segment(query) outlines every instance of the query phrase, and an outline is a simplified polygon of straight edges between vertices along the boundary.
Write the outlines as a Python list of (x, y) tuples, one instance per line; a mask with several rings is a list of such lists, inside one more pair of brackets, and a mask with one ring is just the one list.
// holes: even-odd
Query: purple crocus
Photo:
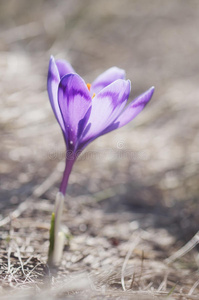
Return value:
[(49, 63), (47, 86), (50, 102), (56, 118), (62, 130), (67, 149), (66, 162), (65, 170), (60, 188), (60, 192), (65, 196), (69, 176), (75, 161), (78, 156), (88, 144), (98, 137), (123, 126), (127, 124), (139, 114), (152, 97), (154, 91), (154, 87), (152, 87), (144, 93), (137, 97), (134, 101), (127, 105), (127, 103), (131, 88), (131, 84), (129, 80), (125, 80), (125, 71), (116, 67), (112, 67), (96, 78), (92, 84), (86, 84), (84, 80), (77, 74), (68, 62), (61, 60), (55, 60), (52, 56)]

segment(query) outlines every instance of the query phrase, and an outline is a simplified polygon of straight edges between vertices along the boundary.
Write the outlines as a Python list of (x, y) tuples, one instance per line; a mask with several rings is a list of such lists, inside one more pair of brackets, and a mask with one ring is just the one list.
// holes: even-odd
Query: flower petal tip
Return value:
[(132, 84), (130, 80), (128, 79), (127, 81), (130, 89), (131, 91), (131, 88)]
[(123, 79), (127, 78), (126, 77), (126, 73), (124, 69), (114, 66), (115, 67), (112, 67), (108, 70), (111, 70), (116, 73), (120, 74), (120, 78)]
[(155, 88), (153, 85), (150, 89), (153, 93), (154, 92)]
[(146, 93), (148, 94), (149, 98), (150, 99), (148, 100), (149, 102), (152, 97), (155, 90), (155, 88), (153, 85)]
[(53, 55), (51, 55), (50, 58), (49, 62), (54, 62), (55, 60)]

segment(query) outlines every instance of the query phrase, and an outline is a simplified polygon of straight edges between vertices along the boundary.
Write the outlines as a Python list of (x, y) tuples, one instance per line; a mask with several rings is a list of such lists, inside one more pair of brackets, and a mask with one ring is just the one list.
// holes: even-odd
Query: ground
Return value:
[[(1, 99), (0, 106), (1, 149), (0, 154), (1, 189), (0, 198), (0, 284), (0, 295), (2, 299), (41, 299), (41, 295), (53, 299), (198, 299), (199, 289), (198, 267), (199, 259), (197, 248), (199, 177), (199, 137), (198, 70), (197, 66), (199, 38), (198, 34), (199, 18), (199, 3), (195, 1), (172, 0), (166, 1), (151, 0), (99, 1), (46, 1), (28, 2), (24, 0), (0, 2), (1, 43), (0, 48)], [(68, 238), (60, 267), (50, 269), (47, 263), (50, 221), (64, 166), (65, 148), (61, 132), (50, 107), (46, 90), (46, 76), (50, 54), (70, 61), (77, 72), (89, 82), (106, 69), (115, 65), (126, 70), (126, 75), (132, 82), (131, 100), (151, 86), (156, 86), (152, 101), (134, 121), (121, 129), (99, 138), (90, 145), (76, 163), (70, 178), (62, 222), (68, 231)], [(183, 247), (191, 238), (193, 249), (186, 254)]]

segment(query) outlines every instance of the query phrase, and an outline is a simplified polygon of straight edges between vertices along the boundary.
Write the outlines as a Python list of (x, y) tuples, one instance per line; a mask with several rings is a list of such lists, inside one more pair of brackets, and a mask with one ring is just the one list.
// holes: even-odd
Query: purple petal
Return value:
[(98, 135), (91, 138), (89, 139), (91, 140), (87, 140), (81, 145), (82, 149), (86, 147), (89, 143), (95, 139), (100, 136), (108, 133), (112, 131), (125, 125), (137, 116), (142, 110), (150, 100), (152, 96), (154, 91), (154, 87), (151, 87), (149, 90), (142, 94), (138, 97), (131, 103), (126, 108), (115, 121), (108, 126), (101, 132)]
[[(81, 151), (89, 144), (94, 140), (100, 136), (104, 135), (105, 134), (118, 128), (119, 124), (119, 122), (115, 123), (110, 124), (106, 129), (105, 129), (97, 135), (92, 137), (93, 138), (82, 140), (82, 142), (79, 147), (81, 150)], [(86, 131), (86, 134), (90, 128), (91, 124), (90, 122), (85, 129), (84, 135)]]
[(119, 126), (119, 122), (115, 122), (111, 124), (100, 134), (103, 135), (112, 131), (118, 128)]
[[(76, 74), (70, 74), (63, 77), (60, 82), (58, 90), (58, 101), (63, 119), (65, 128), (65, 138), (68, 149), (74, 150), (76, 146), (77, 138), (79, 127), (81, 121), (83, 126), (86, 126), (86, 122), (84, 118), (88, 119), (86, 114), (91, 104), (91, 99), (90, 94), (86, 85), (82, 78)], [(84, 128), (81, 128), (82, 132)]]
[(82, 140), (83, 143), (89, 140), (92, 140), (101, 135), (104, 130), (118, 118), (125, 106), (129, 96), (130, 90), (130, 81), (127, 81), (119, 79), (114, 82), (105, 88), (98, 94), (92, 99), (92, 108), (90, 117), (88, 121), (91, 125), (89, 131), (84, 136)]
[(47, 88), (50, 101), (52, 108), (56, 118), (60, 125), (63, 131), (64, 131), (64, 125), (62, 117), (58, 103), (58, 96), (57, 98), (58, 86), (60, 81), (60, 77), (55, 61), (53, 57), (51, 56), (49, 63), (48, 75), (47, 82)]
[(119, 128), (125, 125), (135, 118), (143, 109), (150, 100), (151, 99), (154, 92), (154, 87), (152, 87), (144, 93), (137, 97), (133, 102), (129, 104), (122, 114), (117, 118), (115, 122), (119, 122)]
[(79, 121), (78, 126), (77, 138), (80, 139), (87, 124), (90, 116), (92, 106), (90, 106), (84, 117), (84, 118)]
[(67, 61), (63, 60), (56, 60), (55, 62), (58, 69), (59, 74), (60, 78), (61, 78), (66, 75), (72, 73), (72, 74), (76, 73), (71, 65)]
[(125, 79), (125, 71), (121, 69), (116, 67), (113, 67), (107, 70), (96, 78), (94, 82), (92, 83), (91, 88), (91, 93), (96, 93), (96, 94), (105, 87), (112, 83), (113, 82), (118, 79)]

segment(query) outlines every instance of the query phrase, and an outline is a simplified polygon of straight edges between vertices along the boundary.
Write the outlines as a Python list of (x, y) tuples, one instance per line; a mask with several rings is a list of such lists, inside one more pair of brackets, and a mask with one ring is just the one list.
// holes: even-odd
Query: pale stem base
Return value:
[(52, 253), (49, 254), (49, 264), (52, 265), (58, 265), (60, 262), (62, 257), (65, 240), (65, 236), (64, 232), (61, 231), (61, 219), (63, 211), (64, 199), (64, 195), (60, 192), (58, 192), (56, 196), (55, 208), (54, 223), (54, 232), (51, 234), (54, 234), (54, 243), (52, 247), (53, 248)]

